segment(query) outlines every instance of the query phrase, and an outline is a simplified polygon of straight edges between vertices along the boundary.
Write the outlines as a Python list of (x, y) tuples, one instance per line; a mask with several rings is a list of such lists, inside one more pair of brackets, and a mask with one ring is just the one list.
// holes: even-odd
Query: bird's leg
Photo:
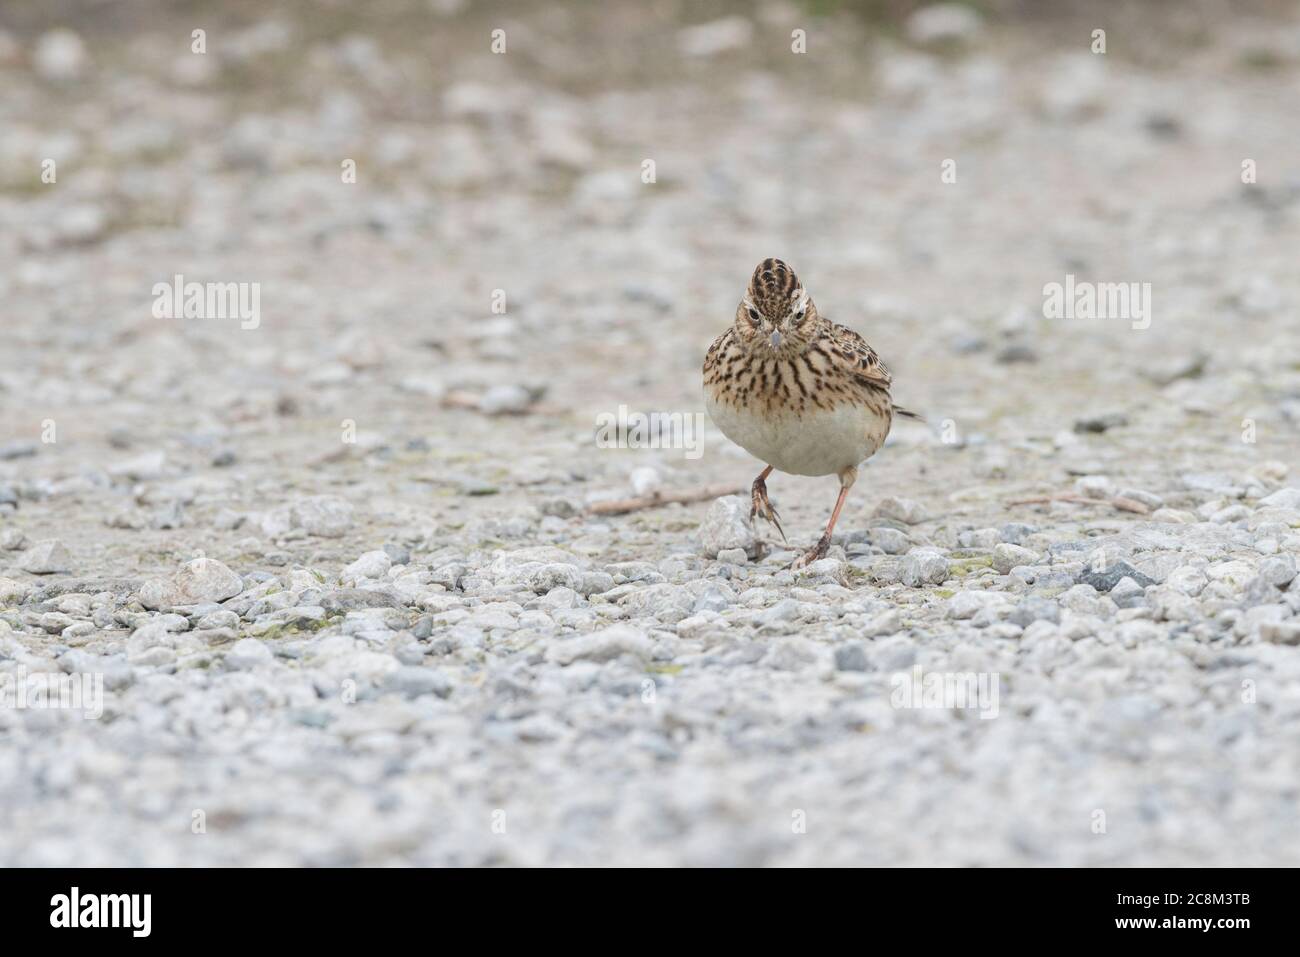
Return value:
[(751, 522), (756, 515), (773, 524), (781, 535), (784, 543), (786, 539), (779, 521), (779, 517), (768, 496), (765, 481), (766, 477), (774, 470), (769, 464), (755, 480), (752, 486), (751, 497)]
[(813, 548), (796, 559), (790, 567), (793, 570), (802, 568), (826, 556), (831, 543), (833, 531), (849, 491), (857, 477), (857, 467), (852, 467), (839, 473), (841, 488), (837, 501), (824, 534)]

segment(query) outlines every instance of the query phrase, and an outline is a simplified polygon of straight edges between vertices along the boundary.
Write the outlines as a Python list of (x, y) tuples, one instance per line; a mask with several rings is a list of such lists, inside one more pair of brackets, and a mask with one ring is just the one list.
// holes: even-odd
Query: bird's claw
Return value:
[(751, 513), (750, 518), (752, 523), (755, 516), (760, 517), (772, 524), (781, 536), (783, 542), (788, 543), (779, 519), (779, 515), (769, 499), (765, 484), (759, 480), (753, 484), (751, 503)]
[(794, 560), (789, 567), (792, 571), (801, 569), (827, 556), (829, 550), (830, 540), (824, 536), (814, 547)]

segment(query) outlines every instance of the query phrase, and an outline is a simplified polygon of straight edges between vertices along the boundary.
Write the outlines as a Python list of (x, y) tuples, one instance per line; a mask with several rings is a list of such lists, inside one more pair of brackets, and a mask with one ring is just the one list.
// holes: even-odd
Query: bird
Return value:
[(827, 555), (834, 530), (849, 491), (857, 479), (859, 466), (879, 450), (890, 430), (895, 415), (923, 420), (922, 416), (895, 405), (891, 396), (892, 376), (880, 357), (859, 334), (822, 316), (810, 294), (793, 269), (780, 259), (766, 258), (755, 269), (729, 328), (713, 341), (704, 359), (703, 378), (706, 411), (724, 435), (766, 465), (751, 486), (751, 523), (756, 515), (771, 523), (785, 540), (779, 516), (768, 497), (766, 481), (773, 471), (806, 476), (837, 475), (840, 491), (823, 536), (813, 547), (795, 559), (790, 568), (799, 569)]

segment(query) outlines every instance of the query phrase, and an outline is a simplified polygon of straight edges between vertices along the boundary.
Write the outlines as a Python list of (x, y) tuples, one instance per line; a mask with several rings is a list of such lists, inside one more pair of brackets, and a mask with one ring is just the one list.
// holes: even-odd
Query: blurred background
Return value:
[[(173, 3), (12, 1), (0, 11), (0, 196), (4, 358), (0, 370), (0, 426), (30, 442), (45, 418), (61, 422), (61, 450), (83, 464), (118, 447), (168, 448), (173, 462), (238, 443), (244, 458), (279, 470), (336, 445), (340, 420), (359, 422), (359, 451), (414, 441), (519, 451), (518, 424), (458, 411), (495, 386), (492, 410), (514, 412), (545, 403), (525, 431), (570, 435), (614, 407), (699, 410), (698, 370), (705, 347), (726, 325), (754, 263), (773, 254), (793, 263), (827, 315), (861, 331), (895, 369), (898, 399), (970, 434), (1052, 435), (1075, 410), (1096, 403), (1146, 408), (1137, 429), (1193, 451), (1236, 439), (1242, 416), (1295, 426), (1296, 163), (1300, 22), (1294, 3), (989, 3), (929, 5), (904, 2), (481, 2), (429, 0)], [(1084, 280), (1152, 282), (1155, 323), (1141, 332), (1121, 321), (1049, 321), (1042, 316), (1042, 287), (1071, 273)], [(261, 325), (154, 319), (151, 287), (178, 274), (200, 282), (259, 282)], [(1167, 400), (1210, 417), (1163, 416)], [(1242, 183), (1243, 160), (1255, 161), (1257, 183)], [(56, 163), (57, 183), (42, 181), (46, 160)], [(556, 456), (543, 447), (533, 476)], [(482, 479), (508, 477), (496, 462)]]
[[(929, 8), (906, 2), (635, 3), (303, 2), (250, 3), (15, 2), (0, 10), (0, 66), (5, 86), (0, 153), (5, 358), (1, 378), (5, 432), (32, 439), (41, 419), (62, 421), (64, 439), (154, 441), (170, 429), (261, 436), (289, 417), (276, 442), (288, 446), (347, 417), (371, 423), (362, 438), (386, 443), (425, 433), (446, 391), (517, 383), (583, 422), (615, 404), (697, 409), (697, 369), (705, 347), (727, 322), (754, 262), (773, 254), (793, 262), (829, 316), (858, 328), (896, 369), (900, 399), (980, 432), (1008, 413), (1027, 426), (1054, 427), (1063, 388), (1083, 402), (1118, 394), (1150, 402), (1177, 372), (1219, 363), (1229, 380), (1204, 387), (1203, 404), (1233, 403), (1232, 430), (1246, 405), (1276, 419), (1280, 400), (1245, 364), (1273, 365), (1294, 342), (1295, 154), (1300, 27), (1293, 3), (995, 3)], [(1097, 280), (1153, 282), (1157, 322), (1141, 335), (1107, 323), (1048, 324), (1041, 316), (1041, 287), (1071, 272)], [(264, 315), (260, 329), (154, 320), (150, 289), (178, 273), (199, 281), (259, 281)], [(1258, 183), (1240, 182), (1244, 158), (1257, 162)], [(1095, 28), (1105, 29), (1106, 54), (1091, 53)], [(57, 184), (41, 181), (44, 160), (57, 163)], [(944, 160), (955, 160), (956, 183), (940, 182)], [(805, 31), (806, 53), (792, 53), (794, 30)], [(356, 183), (342, 182), (343, 161), (355, 161)], [(194, 53), (193, 30), (205, 30), (206, 53)], [(492, 53), (492, 30), (503, 30), (505, 53)], [(642, 182), (644, 160), (653, 160), (655, 183)], [(499, 288), (507, 311), (491, 312)]]

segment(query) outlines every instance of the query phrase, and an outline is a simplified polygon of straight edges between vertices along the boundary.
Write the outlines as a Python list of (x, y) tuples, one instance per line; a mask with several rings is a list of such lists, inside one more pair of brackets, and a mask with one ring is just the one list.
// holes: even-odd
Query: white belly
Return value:
[(760, 416), (734, 406), (717, 403), (706, 391), (705, 399), (706, 409), (714, 422), (728, 438), (757, 458), (783, 472), (799, 475), (814, 476), (834, 474), (856, 466), (876, 452), (889, 432), (889, 422), (861, 406), (844, 404), (833, 410), (811, 410), (800, 415)]

